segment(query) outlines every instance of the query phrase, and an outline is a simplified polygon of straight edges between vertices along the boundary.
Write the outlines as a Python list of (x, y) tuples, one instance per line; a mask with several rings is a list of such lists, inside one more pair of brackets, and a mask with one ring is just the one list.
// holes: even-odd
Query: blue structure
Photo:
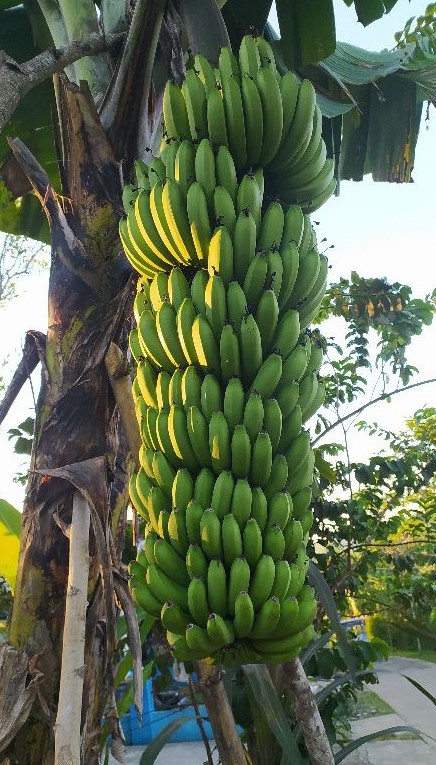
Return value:
[[(139, 723), (135, 708), (131, 706), (128, 714), (120, 718), (127, 745), (136, 745), (147, 744), (159, 734), (172, 720), (195, 715), (192, 706), (180, 705), (167, 709), (157, 709), (153, 692), (152, 680), (150, 679), (144, 684), (143, 699), (143, 708), (142, 723)], [(195, 719), (189, 721), (178, 729), (171, 738), (170, 742), (181, 742), (201, 740), (199, 727)], [(209, 739), (213, 739), (213, 731), (207, 719), (203, 720), (206, 733)], [(207, 711), (204, 705), (200, 705), (200, 713), (202, 717), (207, 718)]]

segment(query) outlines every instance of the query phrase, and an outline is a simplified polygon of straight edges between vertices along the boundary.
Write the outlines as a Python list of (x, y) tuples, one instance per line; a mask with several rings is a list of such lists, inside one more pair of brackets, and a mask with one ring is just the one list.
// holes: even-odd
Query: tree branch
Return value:
[(99, 33), (93, 33), (85, 40), (75, 40), (67, 45), (45, 51), (26, 62), (19, 63), (0, 50), (0, 75), (2, 86), (0, 97), (0, 131), (13, 114), (22, 99), (27, 92), (57, 72), (61, 71), (69, 65), (85, 56), (101, 53), (122, 42), (125, 38), (125, 33), (121, 33), (105, 36)]
[(414, 383), (406, 386), (402, 388), (387, 392), (382, 394), (376, 398), (367, 402), (361, 406), (340, 418), (329, 426), (325, 428), (325, 430), (312, 441), (312, 446), (317, 443), (329, 432), (346, 421), (356, 416), (366, 409), (374, 404), (399, 393), (401, 393), (419, 386), (436, 382), (436, 378), (430, 378), (430, 379)]
[(283, 689), (291, 705), (296, 718), (301, 727), (310, 762), (313, 765), (334, 765), (334, 758), (319, 711), (308, 680), (300, 660), (297, 658), (283, 664)]
[(24, 384), (36, 367), (45, 348), (45, 344), (46, 338), (44, 334), (36, 331), (27, 331), (25, 338), (22, 357), (15, 371), (11, 381), (0, 404), (0, 424), (3, 422)]
[(139, 454), (141, 443), (141, 438), (139, 428), (136, 417), (132, 392), (132, 385), (127, 366), (127, 362), (119, 347), (113, 341), (110, 345), (105, 357), (105, 365), (111, 385), (120, 413), (121, 420), (125, 429), (130, 451), (135, 464), (135, 470), (139, 469)]
[(70, 536), (69, 570), (63, 634), (62, 661), (57, 714), (55, 726), (55, 765), (62, 765), (68, 762), (72, 765), (81, 765), (81, 721), (84, 668), (85, 657), (84, 653), (85, 643), (88, 580), (89, 570), (89, 546), (90, 508), (88, 502), (79, 492), (75, 492), (73, 499), (73, 506)]
[(221, 677), (221, 667), (209, 665), (204, 661), (200, 661), (195, 663), (199, 680), (198, 685), (206, 706), (210, 723), (213, 730), (222, 765), (246, 765), (245, 751), (237, 732), (235, 722), (229, 701)]

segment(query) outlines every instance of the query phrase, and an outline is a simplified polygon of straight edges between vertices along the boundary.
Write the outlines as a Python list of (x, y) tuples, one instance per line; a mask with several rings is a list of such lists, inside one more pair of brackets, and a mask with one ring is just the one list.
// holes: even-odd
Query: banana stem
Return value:
[(189, 685), (193, 707), (195, 712), (197, 716), (197, 723), (199, 727), (201, 736), (205, 747), (207, 757), (207, 761), (208, 765), (213, 765), (213, 761), (212, 756), (210, 745), (204, 726), (203, 721), (201, 717), (194, 683), (191, 676), (189, 678)]
[(218, 666), (213, 666), (201, 661), (196, 663), (196, 667), (199, 680), (199, 685), (208, 713), (210, 723), (214, 732), (216, 744), (218, 749), (221, 765), (247, 765), (247, 761), (244, 748), (239, 737), (228, 697), (221, 679), (222, 668)]
[(88, 503), (79, 492), (75, 492), (73, 499), (73, 507), (70, 531), (69, 573), (68, 577), (63, 635), (62, 661), (57, 715), (55, 726), (55, 765), (60, 765), (67, 762), (73, 765), (81, 765), (81, 722), (83, 686), (85, 669), (84, 664), (88, 577), (89, 573), (89, 541), (90, 509)]
[(297, 658), (283, 664), (283, 692), (288, 699), (292, 707), (296, 720), (300, 724), (311, 765), (334, 765), (334, 758), (320, 714), (308, 680), (300, 660)]
[(116, 344), (112, 342), (109, 347), (105, 357), (105, 365), (116, 401), (119, 408), (121, 420), (126, 432), (128, 442), (132, 457), (135, 463), (135, 469), (139, 468), (139, 452), (141, 444), (141, 439), (133, 402), (131, 377), (128, 372), (127, 362), (121, 350)]

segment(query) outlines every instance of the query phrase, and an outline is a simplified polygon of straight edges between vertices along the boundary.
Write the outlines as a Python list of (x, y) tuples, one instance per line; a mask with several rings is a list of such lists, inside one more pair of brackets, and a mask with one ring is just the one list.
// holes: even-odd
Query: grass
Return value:
[(436, 651), (428, 650), (424, 650), (420, 652), (416, 651), (411, 651), (403, 650), (392, 648), (390, 651), (390, 655), (408, 658), (414, 658), (433, 663), (436, 663)]
[(382, 699), (373, 691), (364, 690), (358, 693), (357, 705), (352, 719), (360, 719), (394, 713), (394, 709)]

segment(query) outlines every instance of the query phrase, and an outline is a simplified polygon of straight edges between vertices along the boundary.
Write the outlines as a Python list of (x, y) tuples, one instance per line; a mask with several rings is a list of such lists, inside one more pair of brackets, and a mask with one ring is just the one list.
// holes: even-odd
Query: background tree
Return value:
[[(114, 651), (114, 589), (127, 609), (126, 590), (119, 559), (123, 545), (129, 462), (127, 442), (104, 361), (112, 340), (125, 350), (132, 292), (131, 271), (120, 252), (117, 223), (121, 213), (121, 186), (137, 156), (147, 159), (158, 142), (162, 89), (167, 78), (181, 79), (184, 68), (183, 51), (201, 51), (215, 62), (221, 45), (231, 40), (235, 47), (248, 28), (263, 32), (272, 2), (228, 0), (220, 11), (213, 0), (203, 3), (201, 15), (192, 0), (176, 2), (137, 0), (133, 11), (122, 2), (62, 0), (57, 6), (43, 0), (22, 6), (12, 0), (0, 0), (0, 44), (7, 53), (1, 58), (0, 119), (0, 158), (3, 181), (14, 199), (1, 208), (1, 229), (51, 242), (48, 332), (29, 334), (25, 349), (26, 369), (41, 363), (42, 381), (37, 408), (30, 477), (25, 501), (19, 573), (9, 635), (10, 645), (33, 658), (29, 670), (34, 681), (27, 693), (26, 713), (17, 720), (12, 752), (18, 763), (51, 763), (53, 759), (52, 727), (56, 710), (69, 550), (65, 532), (71, 520), (75, 491), (84, 495), (91, 510), (92, 539), (83, 717), (83, 761), (91, 764), (98, 761), (100, 720), (111, 685), (111, 663)], [(281, 0), (277, 5), (282, 40), (274, 43), (279, 65), (289, 65), (310, 76), (318, 88), (329, 152), (342, 161), (336, 170), (344, 177), (362, 178), (364, 163), (377, 179), (409, 181), (423, 95), (433, 97), (431, 77), (422, 85), (433, 61), (419, 55), (413, 41), (402, 53), (362, 54), (335, 43), (332, 0), (321, 0), (316, 9)], [(355, 4), (361, 21), (366, 24), (393, 6), (393, 2)], [(369, 84), (382, 78), (384, 100), (375, 102)], [(15, 693), (12, 682), (3, 690), (8, 698)], [(339, 84), (337, 70), (346, 71)]]

